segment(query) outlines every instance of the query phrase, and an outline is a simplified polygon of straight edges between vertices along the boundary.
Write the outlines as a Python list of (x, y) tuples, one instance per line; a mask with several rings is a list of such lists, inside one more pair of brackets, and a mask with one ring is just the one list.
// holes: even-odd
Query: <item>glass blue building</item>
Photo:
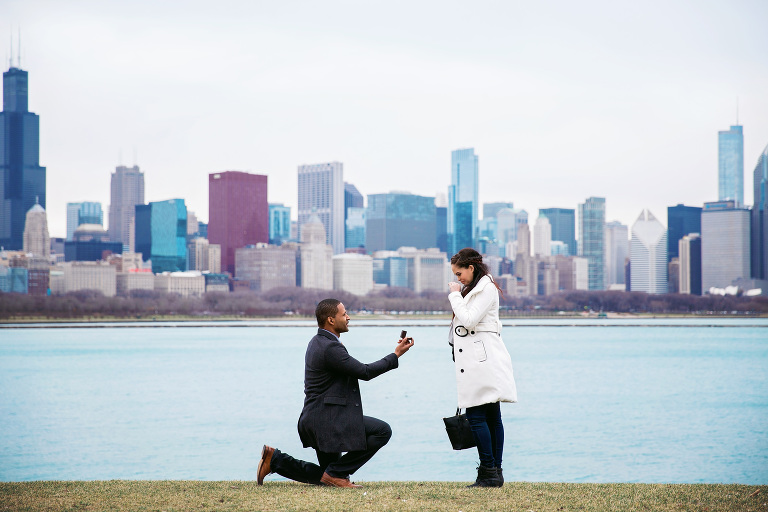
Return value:
[(539, 215), (548, 219), (551, 226), (551, 240), (563, 242), (567, 246), (568, 255), (575, 256), (578, 254), (578, 246), (576, 240), (576, 231), (575, 210), (564, 208), (546, 208), (539, 210)]
[(28, 73), (20, 68), (11, 66), (3, 75), (3, 110), (0, 114), (0, 245), (7, 250), (23, 250), (23, 235), (27, 211), (39, 203), (45, 210), (46, 206), (46, 168), (39, 166), (39, 117), (28, 110)]
[(590, 197), (582, 204), (578, 204), (579, 218), (579, 255), (588, 260), (588, 290), (605, 290), (604, 238), (605, 218), (605, 198), (595, 197)]
[(387, 250), (394, 251), (401, 247), (414, 247), (418, 249), (436, 248), (436, 210), (434, 197), (419, 196), (407, 193), (388, 193), (368, 195), (368, 206), (366, 210), (365, 246), (368, 252)]
[(680, 204), (673, 207), (668, 207), (668, 241), (668, 262), (675, 257), (679, 257), (679, 241), (686, 235), (693, 233), (701, 233), (701, 207), (693, 207)]
[(436, 245), (441, 252), (447, 253), (448, 251), (447, 217), (447, 207), (436, 207)]
[(365, 247), (366, 239), (366, 209), (362, 207), (349, 207), (347, 210), (345, 225), (345, 248), (358, 248)]
[(269, 214), (269, 243), (275, 245), (280, 245), (284, 241), (290, 240), (291, 214), (291, 208), (280, 203), (281, 204), (269, 204), (268, 208)]
[(729, 131), (718, 131), (718, 201), (734, 200), (737, 207), (744, 205), (743, 180), (744, 171), (743, 142), (743, 127), (739, 125), (732, 125)]
[(474, 247), (478, 222), (478, 188), (479, 174), (478, 155), (475, 155), (473, 148), (452, 151), (451, 158), (451, 184), (448, 190), (447, 230), (449, 246), (448, 254), (452, 255), (465, 247)]
[(187, 252), (186, 236), (187, 226), (187, 210), (183, 199), (173, 199), (164, 201), (151, 202), (147, 205), (135, 205), (135, 250), (142, 253), (142, 259), (146, 261), (152, 259), (152, 273), (182, 271), (186, 270)]

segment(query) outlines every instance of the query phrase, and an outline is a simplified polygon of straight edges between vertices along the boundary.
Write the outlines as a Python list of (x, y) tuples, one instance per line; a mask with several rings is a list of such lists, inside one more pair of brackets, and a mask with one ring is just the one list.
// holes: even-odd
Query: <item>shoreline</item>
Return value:
[[(314, 318), (310, 316), (287, 315), (283, 316), (228, 316), (154, 315), (150, 317), (74, 317), (52, 318), (40, 316), (30, 316), (0, 319), (0, 328), (12, 324), (42, 324), (46, 325), (67, 324), (101, 324), (106, 323), (123, 324), (176, 322), (181, 323), (203, 323), (208, 324), (229, 323), (264, 322), (289, 323), (314, 322)], [(595, 314), (552, 314), (506, 315), (499, 316), (501, 321), (520, 320), (557, 320), (590, 321), (672, 319), (768, 319), (768, 314), (745, 314), (741, 315), (721, 314), (649, 314), (609, 313), (602, 316)], [(451, 316), (447, 314), (366, 314), (354, 313), (351, 318), (361, 321), (401, 321), (405, 319), (417, 321), (432, 320), (436, 321), (445, 320), (450, 321)]]

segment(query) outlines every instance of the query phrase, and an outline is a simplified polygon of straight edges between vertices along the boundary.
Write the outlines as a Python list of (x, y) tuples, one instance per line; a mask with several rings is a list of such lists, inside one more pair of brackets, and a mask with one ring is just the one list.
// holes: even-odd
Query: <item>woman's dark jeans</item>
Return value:
[(496, 402), (467, 408), (466, 413), (472, 432), (477, 443), (478, 452), (481, 466), (502, 468), (502, 459), (504, 439), (504, 432), (500, 410), (500, 403)]

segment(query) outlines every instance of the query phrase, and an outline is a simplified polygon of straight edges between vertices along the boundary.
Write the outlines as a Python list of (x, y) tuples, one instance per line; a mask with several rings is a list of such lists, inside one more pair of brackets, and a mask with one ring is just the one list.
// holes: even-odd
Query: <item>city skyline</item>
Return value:
[(96, 201), (109, 208), (109, 176), (116, 166), (137, 164), (146, 175), (146, 202), (179, 197), (204, 221), (209, 220), (206, 180), (209, 173), (235, 170), (270, 176), (269, 202), (286, 204), (296, 216), (296, 169), (299, 165), (338, 161), (344, 164), (344, 180), (355, 185), (364, 196), (402, 190), (427, 197), (445, 193), (450, 182), (450, 151), (471, 146), (479, 157), (479, 204), (508, 200), (534, 217), (541, 208), (574, 208), (590, 196), (606, 197), (606, 220), (630, 225), (642, 208), (657, 212), (679, 203), (698, 207), (718, 197), (717, 133), (737, 123), (744, 127), (744, 187), (768, 139), (768, 100), (763, 91), (768, 78), (763, 53), (768, 37), (758, 24), (768, 13), (762, 2), (693, 6), (680, 2), (640, 5), (620, 24), (611, 3), (519, 5), (495, 3), (468, 8), (427, 2), (409, 7), (409, 18), (397, 14), (406, 4), (391, 4), (385, 9), (360, 5), (259, 5), (231, 2), (232, 9), (211, 12), (201, 4), (152, 6), (139, 0), (129, 11), (82, 0), (64, 4), (10, 1), (4, 8), (10, 24), (0, 28), (6, 59), (18, 54), (17, 33), (21, 26), (21, 68), (29, 73), (29, 109), (40, 116), (40, 165), (47, 168), (49, 195), (46, 206), (51, 236), (65, 237), (67, 202)]

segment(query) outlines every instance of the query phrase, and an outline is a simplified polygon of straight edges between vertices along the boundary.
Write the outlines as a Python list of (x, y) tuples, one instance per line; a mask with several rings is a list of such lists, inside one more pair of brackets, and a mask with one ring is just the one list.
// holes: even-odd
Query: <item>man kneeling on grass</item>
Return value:
[(318, 464), (302, 461), (264, 444), (258, 467), (257, 484), (261, 485), (268, 474), (275, 473), (295, 481), (339, 487), (362, 487), (351, 482), (349, 476), (365, 464), (381, 448), (389, 442), (392, 432), (390, 426), (384, 421), (363, 415), (358, 379), (367, 381), (398, 367), (398, 359), (413, 346), (413, 338), (403, 338), (398, 341), (394, 352), (373, 363), (364, 364), (350, 356), (340, 339), (341, 333), (348, 332), (349, 317), (343, 304), (335, 299), (326, 299), (318, 303), (315, 312), (319, 328), (317, 334), (310, 340), (305, 357), (305, 401), (298, 423), (298, 431), (304, 447), (312, 447), (316, 451)]

